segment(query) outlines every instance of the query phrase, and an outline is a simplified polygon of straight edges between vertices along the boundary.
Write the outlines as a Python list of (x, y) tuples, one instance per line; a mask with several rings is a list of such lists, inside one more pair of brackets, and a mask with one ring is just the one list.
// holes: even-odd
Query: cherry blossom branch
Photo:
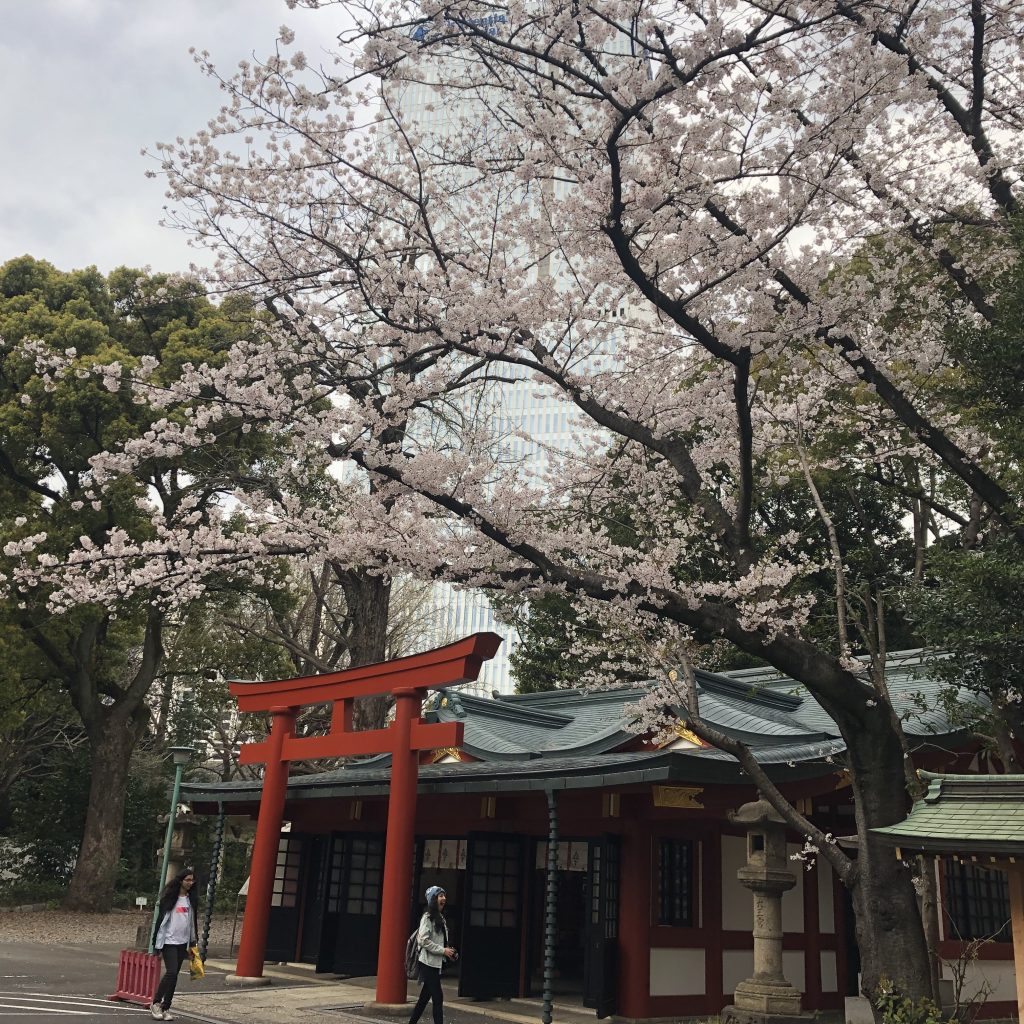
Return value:
[(847, 628), (847, 608), (845, 571), (842, 553), (834, 523), (825, 506), (813, 478), (804, 442), (803, 425), (797, 413), (797, 437), (796, 446), (802, 472), (820, 519), (826, 530), (832, 557), (832, 564), (835, 581), (835, 599), (837, 620), (838, 646), (841, 659), (850, 655)]
[[(769, 634), (745, 627), (737, 611), (722, 604), (689, 600), (662, 588), (647, 587), (622, 579), (613, 581), (594, 571), (567, 567), (529, 542), (516, 538), (495, 523), (481, 510), (449, 494), (442, 494), (420, 483), (409, 481), (397, 466), (368, 458), (357, 449), (346, 453), (368, 472), (400, 484), (468, 522), (474, 522), (480, 533), (536, 570), (538, 579), (603, 602), (613, 602), (628, 598), (636, 602), (638, 607), (699, 630), (730, 639), (745, 650), (757, 651), (771, 663), (803, 681), (825, 706), (842, 707), (845, 712), (859, 717), (865, 711), (865, 685), (858, 677), (798, 637), (778, 632)], [(529, 578), (513, 570), (499, 575), (507, 579)], [(445, 573), (446, 578), (457, 578), (451, 573)]]
[[(953, 473), (958, 476), (987, 503), (1011, 531), (1024, 543), (1024, 526), (1017, 521), (1017, 500), (963, 451), (946, 433), (925, 417), (901, 389), (865, 354), (860, 345), (846, 333), (830, 325), (819, 327), (815, 332), (816, 337), (830, 346), (847, 362), (861, 378), (872, 385), (878, 394), (908, 428), (914, 436), (932, 450)], [(774, 278), (794, 300), (809, 311), (813, 306), (812, 298), (783, 270), (776, 268), (771, 271)], [(706, 206), (720, 222), (737, 236), (746, 237), (748, 233), (715, 204), (710, 203)]]
[[(1020, 209), (1012, 188), (999, 167), (989, 136), (982, 123), (981, 114), (984, 105), (983, 88), (985, 77), (984, 65), (980, 62), (979, 46), (983, 49), (984, 18), (979, 5), (972, 0), (972, 23), (975, 29), (972, 59), (972, 72), (975, 77), (975, 89), (971, 109), (965, 108), (955, 95), (952, 89), (942, 82), (907, 45), (903, 37), (878, 27), (870, 27), (862, 13), (849, 3), (838, 2), (835, 9), (844, 17), (870, 32), (871, 38), (884, 47), (904, 59), (911, 74), (921, 77), (959, 127), (978, 159), (979, 165), (986, 170), (986, 178), (991, 196), (1004, 213), (1014, 216)], [(979, 14), (975, 18), (975, 6)]]

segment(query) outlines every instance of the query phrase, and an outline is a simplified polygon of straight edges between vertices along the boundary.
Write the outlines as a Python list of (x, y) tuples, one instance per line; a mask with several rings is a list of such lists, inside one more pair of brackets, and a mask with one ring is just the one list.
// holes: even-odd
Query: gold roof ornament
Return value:
[(449, 758), (456, 761), (462, 762), (464, 758), (460, 749), (455, 747), (437, 748), (432, 753), (430, 763), (435, 764)]
[(681, 740), (691, 744), (697, 747), (702, 747), (705, 745), (699, 737), (681, 721), (677, 721), (672, 729), (671, 733), (658, 744), (658, 749), (663, 749), (677, 743)]

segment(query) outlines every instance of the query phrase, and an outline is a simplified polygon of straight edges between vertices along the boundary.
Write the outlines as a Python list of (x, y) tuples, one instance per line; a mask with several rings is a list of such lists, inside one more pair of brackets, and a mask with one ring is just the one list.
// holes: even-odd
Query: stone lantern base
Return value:
[(735, 989), (734, 1004), (736, 1008), (776, 1015), (799, 1015), (801, 1011), (801, 993), (781, 977), (761, 976), (756, 975), (739, 983)]
[(814, 1019), (814, 1015), (801, 1013), (801, 993), (784, 980), (763, 977), (759, 979), (756, 975), (736, 985), (734, 1004), (724, 1008), (721, 1014), (722, 1024), (805, 1024)]
[(810, 1024), (817, 1019), (817, 1015), (812, 1013), (798, 1013), (793, 1015), (765, 1013), (759, 1011), (742, 1009), (730, 1004), (722, 1010), (720, 1017), (722, 1024)]

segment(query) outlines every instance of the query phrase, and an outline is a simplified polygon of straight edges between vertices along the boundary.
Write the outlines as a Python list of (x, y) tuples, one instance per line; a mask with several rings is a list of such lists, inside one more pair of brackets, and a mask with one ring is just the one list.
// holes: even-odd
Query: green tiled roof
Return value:
[(1024, 855), (1024, 775), (946, 775), (921, 772), (929, 789), (902, 823), (872, 830), (893, 844), (912, 850), (961, 854)]
[[(420, 765), (418, 772), (419, 794), (522, 792), (569, 789), (592, 789), (652, 783), (694, 783), (708, 785), (736, 782), (736, 766), (719, 757), (709, 757), (685, 751), (628, 751), (589, 756), (508, 761), (485, 761)], [(346, 797), (386, 796), (390, 790), (390, 765), (378, 758), (354, 763), (334, 771), (290, 776), (287, 788), (288, 800)], [(259, 801), (263, 785), (259, 779), (224, 783), (182, 783), (182, 800), (210, 806), (218, 802), (254, 803)], [(821, 765), (805, 761), (798, 763), (768, 765), (769, 774), (779, 782), (813, 777), (821, 773)]]
[[(563, 690), (517, 695), (500, 695), (488, 700), (453, 690), (439, 692), (426, 716), (434, 720), (464, 722), (464, 749), (477, 759), (510, 761), (540, 757), (587, 756), (617, 750), (636, 737), (631, 731), (632, 707), (644, 694), (644, 684), (605, 690)], [(835, 755), (844, 748), (835, 724), (804, 686), (769, 667), (713, 674), (699, 669), (696, 673), (702, 717), (730, 736), (749, 744), (758, 760), (798, 760)], [(928, 675), (929, 665), (921, 650), (890, 653), (885, 673), (893, 703), (913, 746), (923, 741), (936, 742), (959, 731), (945, 716), (940, 693), (948, 685)], [(793, 751), (782, 758), (772, 756), (773, 747)], [(976, 698), (963, 694), (964, 701)]]
[[(623, 749), (635, 745), (634, 706), (646, 690), (642, 685), (604, 690), (563, 690), (485, 699), (450, 688), (434, 693), (423, 715), (428, 721), (461, 722), (464, 727), (463, 749), (477, 761), (420, 767), (420, 786), (460, 792), (460, 787), (481, 785), (513, 788), (550, 787), (563, 775), (577, 779), (576, 785), (605, 785), (613, 775), (620, 780), (642, 768), (648, 782), (655, 777), (711, 783), (734, 782), (743, 778), (735, 759), (718, 749), (702, 747), (640, 752)], [(725, 733), (748, 744), (755, 758), (776, 778), (813, 777), (842, 768), (845, 745), (837, 727), (804, 687), (770, 669), (754, 669), (718, 674), (696, 671), (702, 716)], [(927, 676), (927, 662), (916, 651), (891, 654), (887, 668), (889, 688), (912, 744), (956, 745), (958, 729), (944, 717), (938, 694), (942, 684)], [(290, 778), (289, 797), (345, 793), (358, 796), (386, 790), (390, 772), (390, 754), (351, 761), (337, 770)], [(258, 782), (185, 786), (187, 800), (230, 799), (224, 794), (258, 792)], [(686, 712), (676, 709), (682, 721)]]
[[(943, 711), (942, 693), (950, 685), (930, 675), (928, 658), (921, 649), (890, 652), (886, 665), (885, 676), (895, 710), (904, 722), (904, 729), (911, 738), (948, 734), (952, 728)], [(802, 684), (769, 667), (729, 671), (724, 676), (736, 683), (743, 683), (755, 693), (773, 693), (798, 698), (798, 707), (792, 715), (805, 727), (835, 734), (835, 725)], [(962, 700), (978, 700), (974, 696), (961, 691)]]

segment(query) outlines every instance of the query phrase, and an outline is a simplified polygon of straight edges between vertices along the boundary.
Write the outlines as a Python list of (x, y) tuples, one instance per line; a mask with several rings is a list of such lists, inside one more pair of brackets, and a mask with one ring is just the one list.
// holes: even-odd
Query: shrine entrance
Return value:
[[(403, 955), (411, 917), (418, 755), (421, 751), (462, 745), (463, 723), (425, 723), (421, 717), (422, 702), (427, 690), (445, 688), (476, 679), (484, 661), (494, 656), (502, 639), (492, 633), (479, 633), (442, 648), (393, 661), (326, 674), (272, 682), (231, 682), (230, 690), (242, 712), (271, 712), (273, 725), (266, 741), (241, 747), (241, 764), (266, 764), (251, 865), (249, 889), (235, 978), (261, 978), (265, 959), (315, 959), (318, 969), (353, 975), (377, 974), (376, 1000), (381, 1004), (403, 1004), (407, 989)], [(386, 835), (340, 834), (324, 837), (281, 832), (291, 760), (389, 753), (391, 758)], [(388, 728), (353, 732), (352, 705), (356, 698), (390, 693), (395, 699), (395, 718)], [(296, 714), (303, 705), (332, 705), (331, 728), (327, 735), (300, 737), (294, 735)], [(272, 950), (267, 948), (271, 918), (275, 924)], [(343, 930), (346, 941), (336, 941)]]
[[(584, 1006), (595, 1009), (600, 1019), (615, 1012), (617, 999), (620, 858), (618, 837), (604, 836), (600, 838), (580, 838), (559, 840), (557, 856), (557, 910), (551, 968), (552, 991), (558, 996), (580, 996)], [(538, 839), (533, 845), (530, 911), (528, 932), (529, 950), (528, 996), (540, 993), (543, 984), (545, 923), (548, 878), (546, 870), (547, 842)]]
[[(463, 922), (467, 891), (466, 878), (467, 839), (432, 837), (418, 838), (414, 876), (413, 896), (411, 904), (410, 930), (418, 925), (424, 890), (429, 885), (440, 885), (447, 894), (446, 919), (450, 944), (461, 953), (466, 948), (463, 936)], [(462, 957), (458, 961), (445, 963), (444, 974), (446, 979), (460, 978), (462, 971)]]
[(511, 998), (521, 994), (521, 950), (525, 918), (524, 877), (526, 837), (505, 833), (476, 833), (469, 836), (462, 929), (463, 950), (459, 994), (477, 999)]
[[(579, 996), (583, 990), (585, 942), (589, 887), (587, 839), (560, 839), (557, 865), (556, 902), (557, 910), (551, 972), (552, 993), (557, 996)], [(529, 947), (528, 995), (537, 995), (543, 991), (545, 928), (548, 889), (547, 866), (547, 843), (544, 839), (532, 842), (528, 937)]]

